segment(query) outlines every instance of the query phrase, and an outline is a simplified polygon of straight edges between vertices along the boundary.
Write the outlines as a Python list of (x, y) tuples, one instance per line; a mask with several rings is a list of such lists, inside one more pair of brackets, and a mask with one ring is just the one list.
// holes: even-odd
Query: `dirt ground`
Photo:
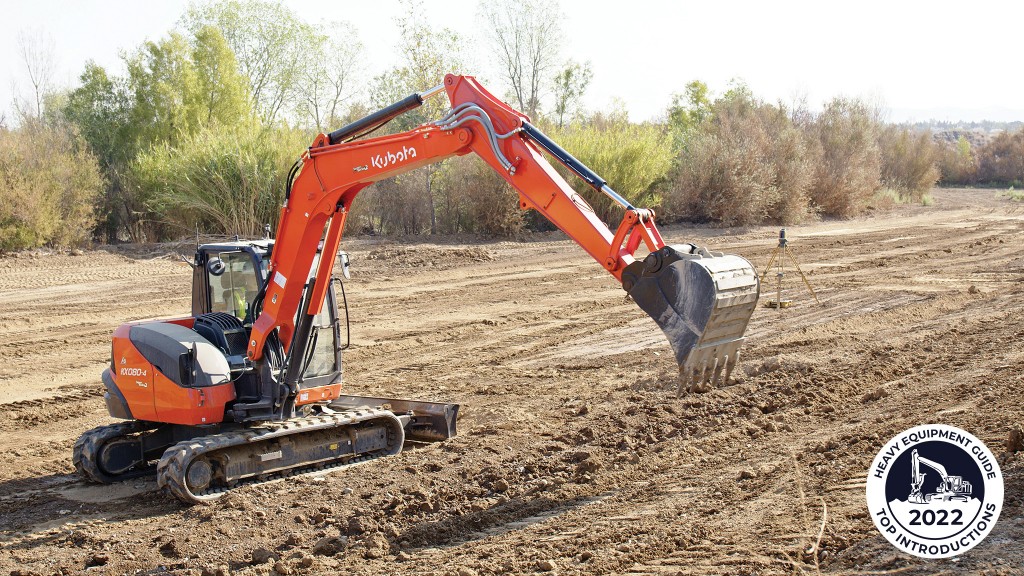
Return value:
[[(553, 235), (528, 241), (467, 244), (399, 244), (362, 239), (349, 242), (354, 277), (348, 286), (355, 346), (343, 358), (349, 393), (431, 399), (461, 403), (460, 436), (443, 444), (407, 448), (401, 455), (329, 474), (242, 488), (213, 506), (185, 507), (156, 491), (154, 481), (138, 480), (110, 486), (86, 485), (72, 473), (71, 446), (82, 431), (108, 422), (98, 377), (110, 357), (110, 332), (123, 321), (188, 313), (191, 273), (164, 247), (65, 255), (25, 254), (0, 259), (0, 471), (0, 574), (364, 574), (421, 573), (470, 575), (543, 572), (565, 574), (1024, 574), (1024, 455), (1006, 451), (1009, 432), (1024, 421), (1024, 208), (987, 190), (935, 190), (933, 207), (904, 207), (863, 219), (791, 227), (788, 236), (822, 304), (817, 306), (794, 274), (786, 278), (786, 294), (796, 305), (781, 312), (758, 307), (735, 381), (708, 393), (675, 395), (676, 368), (668, 345), (652, 321), (624, 296), (617, 283), (570, 242)], [(993, 532), (980, 546), (958, 558), (928, 562), (899, 553), (877, 533), (867, 513), (864, 492), (868, 467), (884, 441), (903, 429), (933, 421), (962, 427), (982, 439), (1000, 457), (1006, 480), (1005, 506)], [(671, 242), (694, 241), (765, 264), (776, 243), (777, 228), (715, 230), (669, 227), (662, 231)]]

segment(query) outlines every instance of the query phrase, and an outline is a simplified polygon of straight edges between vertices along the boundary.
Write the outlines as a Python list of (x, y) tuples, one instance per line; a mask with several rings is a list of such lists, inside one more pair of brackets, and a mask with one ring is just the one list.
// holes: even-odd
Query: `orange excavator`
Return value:
[[(111, 365), (102, 375), (109, 414), (126, 421), (89, 430), (74, 444), (75, 468), (92, 481), (109, 482), (156, 472), (158, 485), (188, 504), (209, 501), (242, 484), (328, 469), (400, 452), (405, 442), (441, 441), (455, 435), (458, 405), (410, 400), (342, 395), (341, 352), (349, 324), (343, 286), (333, 270), (339, 260), (347, 277), (347, 258), (339, 249), (347, 217), (358, 193), (372, 183), (457, 155), (475, 153), (518, 191), (521, 209), (534, 209), (560, 228), (623, 285), (624, 290), (663, 329), (674, 351), (684, 384), (725, 381), (738, 361), (740, 345), (760, 290), (756, 270), (742, 257), (714, 253), (690, 244), (666, 245), (656, 227), (652, 210), (634, 207), (597, 175), (537, 129), (527, 117), (494, 97), (471, 76), (448, 75), (441, 86), (411, 96), (329, 134), (320, 134), (292, 169), (274, 240), (235, 241), (199, 246), (193, 262), (192, 314), (188, 317), (128, 323), (114, 331)], [(544, 158), (545, 153), (624, 208), (624, 218), (613, 233)], [(444, 90), (452, 106), (442, 118), (402, 133), (370, 138), (368, 134)], [(648, 252), (642, 260), (633, 258), (642, 243)]]

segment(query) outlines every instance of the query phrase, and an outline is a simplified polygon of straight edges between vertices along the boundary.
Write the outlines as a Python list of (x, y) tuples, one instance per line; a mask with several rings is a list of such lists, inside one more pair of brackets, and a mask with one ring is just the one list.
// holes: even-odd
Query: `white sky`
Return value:
[[(753, 1), (561, 0), (563, 40), (562, 57), (591, 62), (595, 75), (585, 102), (590, 109), (605, 108), (617, 97), (624, 101), (634, 121), (661, 116), (674, 93), (696, 78), (705, 81), (716, 94), (726, 90), (731, 79), (742, 78), (757, 96), (767, 100), (790, 102), (803, 95), (815, 110), (832, 96), (864, 96), (881, 102), (891, 111), (890, 120), (1024, 120), (1024, 75), (1020, 72), (1023, 49), (1019, 33), (1024, 17), (1024, 3), (1001, 1), (914, 2), (864, 0), (841, 2)], [(145, 39), (158, 39), (170, 30), (188, 5), (186, 0), (141, 1), (115, 0), (0, 0), (0, 109), (8, 112), (17, 87), (28, 87), (16, 44), (19, 31), (42, 31), (53, 37), (59, 85), (73, 86), (88, 58), (121, 74), (120, 52), (133, 50)], [(346, 20), (354, 24), (364, 45), (367, 79), (396, 64), (398, 0), (285, 0), (285, 4), (309, 22)], [(478, 32), (477, 0), (423, 0), (430, 24), (450, 27), (470, 41), (475, 59), (468, 73), (482, 77), (495, 93), (503, 93)]]

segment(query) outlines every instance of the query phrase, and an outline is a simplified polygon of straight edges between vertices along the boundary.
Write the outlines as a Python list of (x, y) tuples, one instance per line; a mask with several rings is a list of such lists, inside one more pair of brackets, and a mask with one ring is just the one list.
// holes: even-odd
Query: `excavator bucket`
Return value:
[(743, 257), (709, 252), (689, 244), (664, 247), (648, 255), (644, 260), (630, 264), (622, 274), (623, 285), (630, 297), (653, 318), (666, 335), (674, 351), (680, 370), (679, 393), (685, 388), (690, 391), (704, 390), (721, 382), (726, 382), (737, 363), (747, 324), (756, 306), (759, 293), (759, 280), (755, 268)]

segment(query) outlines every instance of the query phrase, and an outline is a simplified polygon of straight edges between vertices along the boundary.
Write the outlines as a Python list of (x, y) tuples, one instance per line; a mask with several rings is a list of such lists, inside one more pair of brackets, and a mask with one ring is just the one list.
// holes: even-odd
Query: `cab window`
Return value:
[(256, 297), (258, 290), (257, 273), (251, 257), (247, 252), (223, 252), (218, 255), (224, 265), (224, 272), (219, 275), (209, 274), (209, 279), (211, 306), (211, 311), (229, 313), (240, 319), (245, 319), (248, 304)]

